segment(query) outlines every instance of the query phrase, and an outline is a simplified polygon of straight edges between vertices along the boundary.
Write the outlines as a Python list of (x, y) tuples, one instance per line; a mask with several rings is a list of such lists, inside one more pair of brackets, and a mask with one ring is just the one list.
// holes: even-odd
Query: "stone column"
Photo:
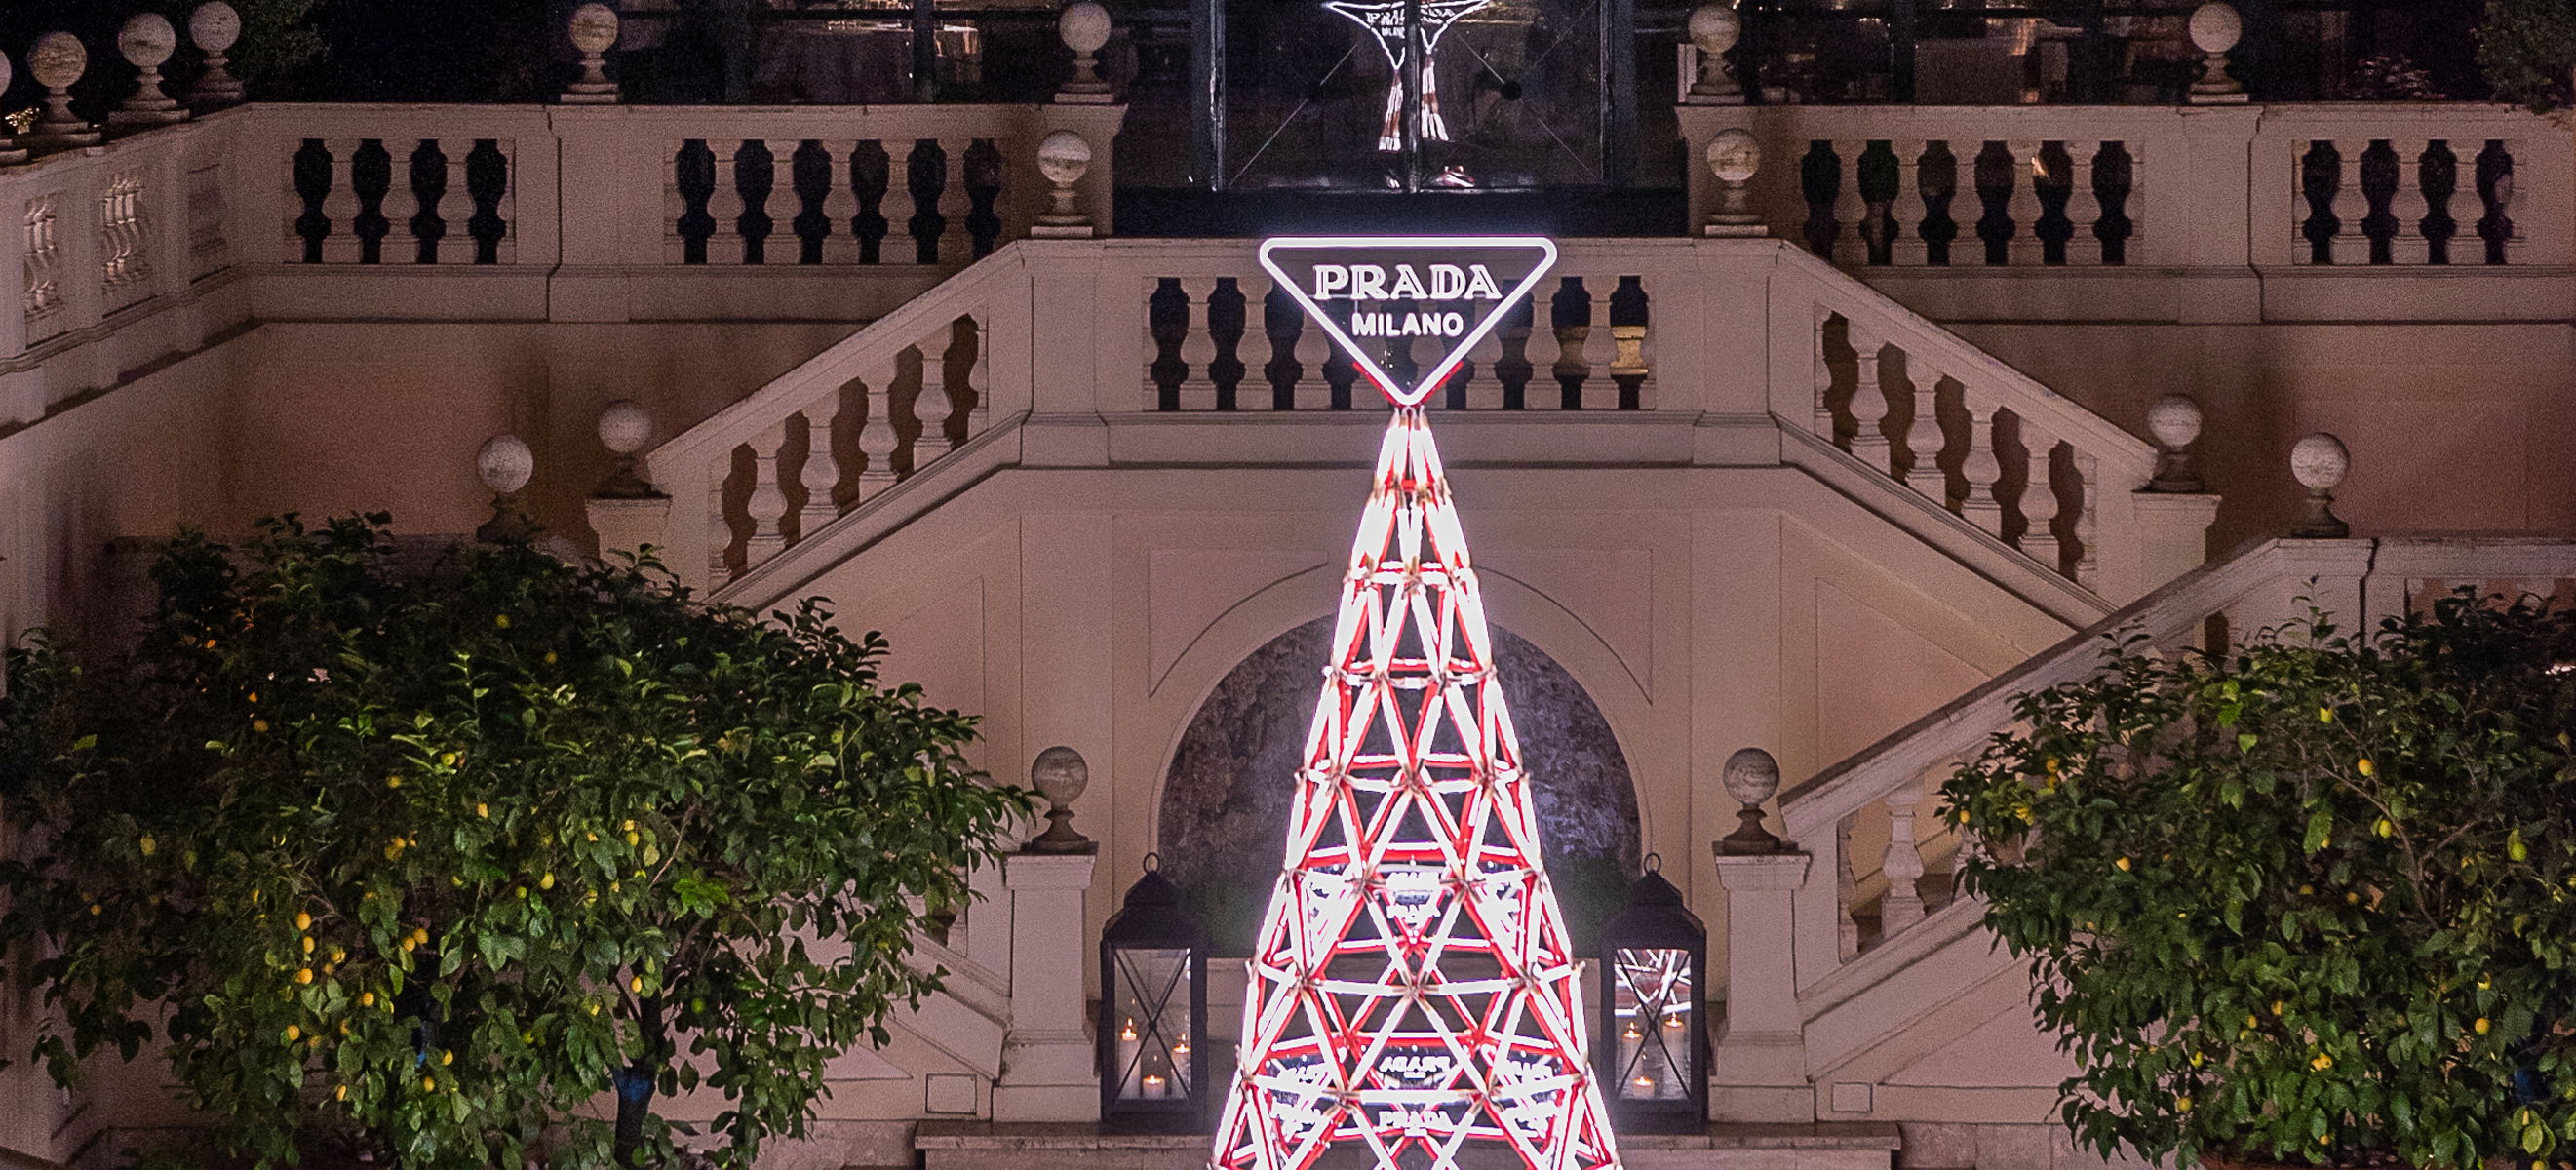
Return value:
[(1710, 1120), (1733, 1122), (1811, 1122), (1814, 1118), (1814, 1094), (1807, 1082), (1802, 1018), (1796, 999), (1796, 974), (1793, 956), (1793, 897), (1808, 879), (1811, 857), (1804, 853), (1735, 854), (1719, 851), (1714, 860), (1727, 897), (1727, 982), (1726, 1031), (1714, 1048), (1711, 1063)]
[(1011, 1020), (1003, 1042), (1002, 1072), (993, 1094), (994, 1122), (1095, 1121), (1099, 1114), (1099, 1086), (1091, 1037), (1085, 1026), (1084, 954), (1091, 941), (1085, 926), (1084, 903), (1096, 862), (1094, 853), (1052, 854), (1020, 852), (1003, 859), (1003, 878), (1011, 902)]

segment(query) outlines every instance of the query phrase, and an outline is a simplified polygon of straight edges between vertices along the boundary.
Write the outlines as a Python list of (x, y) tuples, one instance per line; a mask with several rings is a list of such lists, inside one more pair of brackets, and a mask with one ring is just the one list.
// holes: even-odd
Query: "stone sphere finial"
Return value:
[(1113, 29), (1112, 17), (1106, 8), (1095, 0), (1074, 0), (1061, 10), (1057, 24), (1059, 37), (1073, 55), (1071, 75), (1057, 93), (1056, 102), (1072, 104), (1104, 104), (1113, 100), (1111, 88), (1099, 72), (1098, 52), (1109, 42)]
[(1089, 238), (1095, 234), (1094, 224), (1080, 208), (1078, 185), (1088, 172), (1092, 158), (1092, 149), (1082, 136), (1070, 129), (1059, 129), (1046, 136), (1037, 147), (1038, 169), (1051, 185), (1049, 209), (1037, 217), (1030, 233), (1035, 238)]
[(133, 16), (121, 27), (117, 40), (119, 51), (126, 61), (139, 69), (155, 69), (167, 62), (175, 52), (178, 43), (176, 30), (167, 18), (157, 13), (145, 12)]
[(1067, 47), (1080, 54), (1095, 53), (1107, 45), (1112, 33), (1112, 18), (1106, 7), (1094, 0), (1074, 0), (1061, 11), (1057, 24), (1060, 39)]
[(2294, 476), (2301, 485), (2313, 491), (2329, 491), (2341, 484), (2349, 471), (2349, 453), (2345, 445), (2333, 434), (2318, 432), (2303, 437), (2294, 445), (2291, 455), (2291, 467)]
[(505, 433), (488, 439), (478, 451), (476, 458), (476, 472), (481, 481), (496, 494), (507, 495), (516, 493), (531, 480), (533, 473), (533, 454), (528, 445), (515, 435)]
[(1750, 180), (1757, 172), (1762, 160), (1762, 153), (1757, 139), (1746, 128), (1730, 127), (1713, 136), (1705, 151), (1705, 160), (1713, 175), (1724, 183), (1741, 184)]
[(1686, 34), (1703, 55), (1721, 55), (1732, 50), (1741, 39), (1743, 21), (1731, 5), (1722, 3), (1707, 3), (1694, 8), (1687, 17)]
[(1727, 793), (1740, 804), (1738, 828), (1715, 844), (1720, 855), (1778, 853), (1784, 844), (1764, 827), (1761, 805), (1779, 791), (1781, 777), (1777, 761), (1770, 753), (1757, 747), (1747, 747), (1734, 752), (1723, 765), (1720, 782)]
[(1096, 843), (1072, 828), (1070, 822), (1074, 814), (1068, 806), (1089, 787), (1088, 763), (1076, 749), (1058, 744), (1041, 751), (1031, 765), (1030, 784), (1049, 805), (1046, 816), (1050, 823), (1045, 831), (1026, 845), (1025, 851), (1033, 853), (1088, 853), (1096, 851)]
[(209, 0), (192, 10), (188, 25), (191, 41), (205, 55), (204, 68), (186, 92), (189, 105), (197, 110), (209, 110), (239, 103), (244, 97), (243, 83), (228, 72), (228, 51), (239, 40), (242, 22), (236, 10), (222, 0)]
[(618, 13), (608, 5), (594, 1), (583, 4), (572, 13), (567, 22), (569, 41), (581, 53), (580, 74), (559, 97), (565, 104), (613, 104), (619, 100), (619, 86), (606, 76), (604, 54), (618, 43), (620, 26)]
[(475, 531), (476, 540), (486, 543), (500, 543), (525, 540), (535, 536), (537, 529), (520, 508), (516, 494), (532, 479), (534, 467), (533, 452), (523, 440), (512, 434), (504, 433), (488, 439), (476, 453), (476, 473), (481, 482), (494, 493), (494, 515)]
[(591, 2), (583, 4), (572, 13), (568, 21), (569, 39), (574, 48), (586, 54), (603, 54), (616, 44), (621, 29), (618, 13), (606, 3)]
[(2195, 400), (2181, 393), (2170, 393), (2159, 398), (2149, 407), (2147, 419), (2150, 432), (2161, 445), (2177, 448), (2185, 447), (2197, 440), (2203, 428), (2203, 413)]
[(36, 40), (27, 55), (28, 73), (39, 84), (51, 90), (66, 90), (85, 74), (88, 63), (88, 54), (82, 42), (72, 34), (58, 31), (44, 34)]
[(637, 472), (637, 455), (650, 441), (653, 421), (645, 408), (630, 399), (618, 399), (603, 408), (596, 425), (596, 435), (612, 457), (612, 471), (592, 493), (594, 498), (617, 499), (641, 499), (654, 497), (657, 493)]
[(2210, 0), (2193, 11), (2188, 22), (2188, 34), (2194, 46), (2205, 53), (2218, 54), (2228, 53), (2241, 41), (2243, 26), (2241, 15), (2233, 5), (2219, 0)]
[(2290, 458), (2292, 474), (2307, 491), (2300, 516), (2290, 529), (2290, 536), (2301, 538), (2340, 539), (2350, 536), (2350, 526), (2332, 512), (2333, 490), (2345, 480), (2350, 465), (2348, 449), (2336, 436), (2320, 432), (2303, 436), (2293, 447)]
[(2147, 415), (2148, 428), (2159, 447), (2158, 464), (2146, 490), (2167, 493), (2199, 493), (2207, 490), (2196, 468), (2190, 448), (2203, 431), (2203, 414), (2196, 401), (2184, 394), (2168, 393), (2150, 405)]
[(238, 41), (241, 31), (241, 21), (237, 11), (223, 0), (209, 0), (193, 9), (189, 21), (190, 40), (198, 49), (212, 53), (227, 53)]

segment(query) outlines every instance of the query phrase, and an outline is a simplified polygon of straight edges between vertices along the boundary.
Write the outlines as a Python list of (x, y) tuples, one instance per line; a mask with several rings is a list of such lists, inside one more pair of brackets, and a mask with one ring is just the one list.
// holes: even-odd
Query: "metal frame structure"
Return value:
[[(1531, 1170), (1611, 1170), (1619, 1161), (1588, 1046), (1576, 955), (1541, 859), (1537, 820), (1466, 542), (1421, 401), (1442, 375), (1400, 390), (1367, 366), (1395, 406), (1349, 562), (1328, 665), (1299, 775), (1283, 868), (1255, 944), (1236, 1072), (1210, 1162), (1218, 1170), (1309, 1170), (1335, 1144), (1363, 1143), (1384, 1170), (1455, 1170), (1468, 1142), (1506, 1146)], [(1538, 272), (1512, 290), (1523, 296)]]

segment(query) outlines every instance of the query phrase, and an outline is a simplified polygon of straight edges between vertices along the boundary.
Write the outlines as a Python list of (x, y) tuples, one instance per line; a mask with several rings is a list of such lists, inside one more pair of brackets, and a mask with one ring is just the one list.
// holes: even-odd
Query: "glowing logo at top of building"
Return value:
[[(1558, 254), (1553, 241), (1537, 236), (1275, 237), (1260, 245), (1259, 263), (1326, 332), (1364, 375), (1399, 406), (1415, 406), (1435, 390), (1500, 323), (1506, 311), (1529, 294), (1552, 267)], [(1390, 371), (1414, 368), (1413, 340), (1431, 338), (1446, 344), (1442, 357), (1409, 378)]]

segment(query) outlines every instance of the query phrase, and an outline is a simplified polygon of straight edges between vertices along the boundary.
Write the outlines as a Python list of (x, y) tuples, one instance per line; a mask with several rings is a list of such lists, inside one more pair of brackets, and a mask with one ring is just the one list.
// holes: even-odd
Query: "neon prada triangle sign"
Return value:
[[(1506, 310), (1529, 295), (1558, 259), (1554, 242), (1536, 236), (1273, 237), (1260, 245), (1259, 263), (1327, 333), (1356, 367), (1400, 408), (1418, 405), (1464, 362), (1470, 351), (1498, 327)], [(1414, 375), (1419, 340), (1447, 347), (1438, 360)]]

